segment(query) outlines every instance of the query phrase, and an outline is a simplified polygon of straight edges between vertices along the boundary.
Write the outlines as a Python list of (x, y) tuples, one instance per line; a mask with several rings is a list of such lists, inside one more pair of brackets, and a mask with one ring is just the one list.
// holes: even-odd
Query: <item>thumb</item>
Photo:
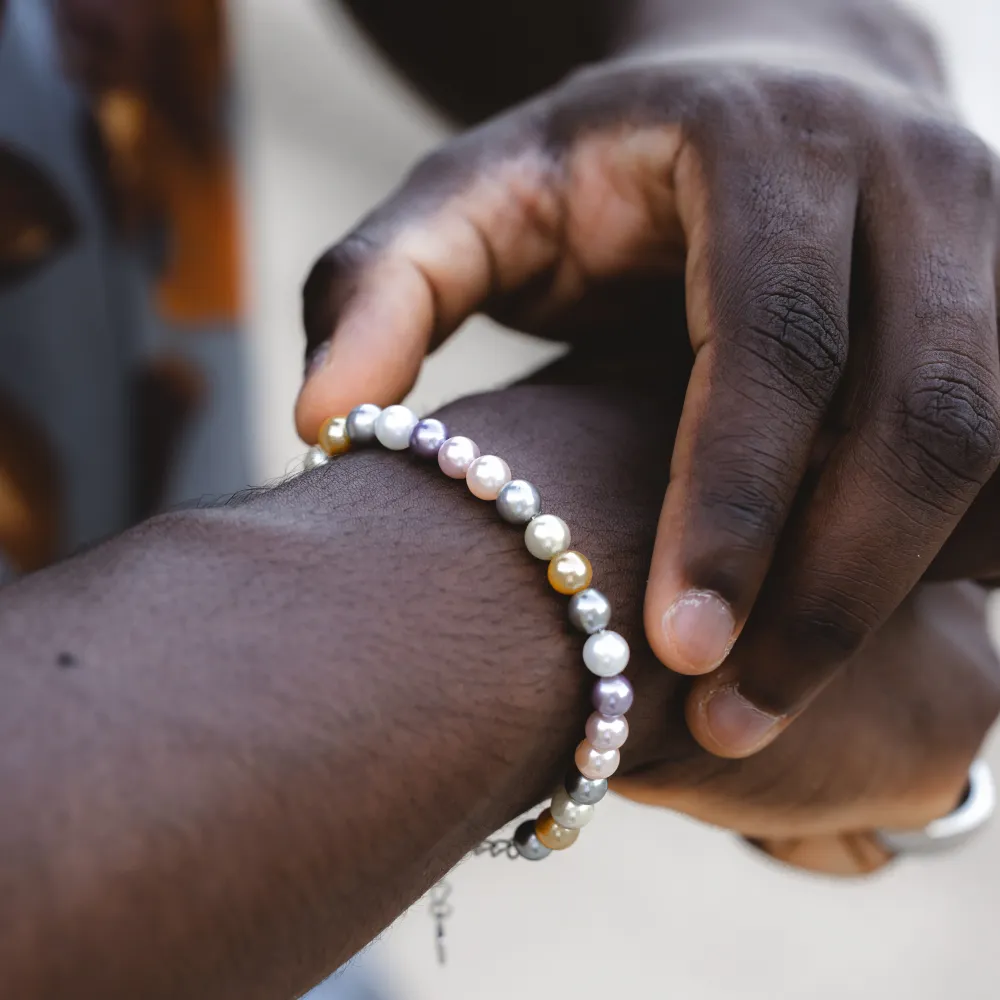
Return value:
[(413, 386), (427, 351), (448, 337), (463, 321), (494, 298), (518, 287), (553, 265), (557, 257), (556, 225), (547, 228), (543, 220), (556, 218), (558, 209), (543, 158), (527, 152), (481, 167), (479, 154), (467, 137), (426, 158), (395, 193), (316, 263), (303, 288), (303, 313), (310, 363), (296, 406), (296, 428), (305, 441), (315, 441), (320, 424), (331, 415), (344, 414), (363, 401), (384, 405), (400, 400)]

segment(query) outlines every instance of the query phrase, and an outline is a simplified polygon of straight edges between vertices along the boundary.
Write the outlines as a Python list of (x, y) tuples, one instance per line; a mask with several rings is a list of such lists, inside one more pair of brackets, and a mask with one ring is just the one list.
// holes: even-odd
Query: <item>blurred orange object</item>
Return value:
[(68, 71), (89, 91), (106, 156), (115, 217), (126, 233), (153, 222), (167, 226), (169, 257), (157, 292), (164, 317), (183, 326), (233, 320), (240, 316), (239, 231), (233, 166), (227, 135), (226, 83), (229, 69), (222, 0), (135, 0), (125, 5), (112, 0), (59, 0), (58, 18), (60, 42)]

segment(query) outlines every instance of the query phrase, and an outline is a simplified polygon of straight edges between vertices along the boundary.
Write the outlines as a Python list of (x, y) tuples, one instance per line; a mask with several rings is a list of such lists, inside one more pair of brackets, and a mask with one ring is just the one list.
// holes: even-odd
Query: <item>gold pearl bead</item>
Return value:
[(552, 587), (559, 593), (565, 595), (571, 595), (583, 590), (590, 585), (593, 573), (591, 564), (587, 558), (579, 552), (570, 550), (556, 556), (550, 561), (548, 569), (548, 579)]
[(319, 446), (332, 458), (346, 453), (350, 448), (350, 441), (346, 427), (346, 417), (340, 416), (334, 416), (325, 421), (320, 430), (318, 440)]
[(535, 833), (540, 843), (551, 850), (556, 851), (569, 848), (575, 843), (580, 833), (579, 829), (568, 829), (555, 821), (550, 810), (546, 809), (538, 818), (535, 825)]

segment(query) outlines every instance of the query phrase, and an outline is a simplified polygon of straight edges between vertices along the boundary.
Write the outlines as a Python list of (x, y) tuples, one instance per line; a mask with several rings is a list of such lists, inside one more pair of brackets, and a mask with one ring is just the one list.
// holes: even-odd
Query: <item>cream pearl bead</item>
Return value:
[(565, 521), (553, 514), (542, 514), (532, 520), (525, 529), (525, 544), (530, 554), (536, 558), (547, 561), (569, 549), (571, 538), (570, 530)]
[(587, 640), (583, 649), (583, 660), (588, 670), (600, 677), (611, 677), (623, 672), (629, 662), (630, 650), (627, 641), (617, 632), (610, 630), (604, 630), (591, 635)]
[(565, 789), (559, 788), (553, 796), (550, 807), (551, 815), (556, 822), (567, 829), (582, 829), (590, 822), (594, 814), (594, 806), (579, 804), (571, 799)]
[(584, 777), (593, 780), (608, 778), (615, 773), (620, 763), (620, 752), (616, 749), (604, 751), (598, 750), (587, 741), (583, 741), (578, 746), (574, 758), (577, 768)]
[(466, 480), (469, 490), (480, 499), (495, 501), (501, 490), (511, 479), (511, 472), (507, 463), (499, 457), (491, 455), (483, 455), (473, 461), (466, 472)]
[(379, 442), (389, 450), (400, 451), (408, 449), (412, 432), (418, 422), (418, 418), (408, 407), (400, 405), (392, 405), (382, 410), (375, 422), (375, 434)]

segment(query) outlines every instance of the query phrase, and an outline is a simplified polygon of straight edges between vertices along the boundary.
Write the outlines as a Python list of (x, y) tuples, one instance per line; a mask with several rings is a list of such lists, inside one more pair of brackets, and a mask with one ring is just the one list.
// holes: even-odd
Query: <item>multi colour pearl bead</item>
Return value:
[(305, 471), (310, 471), (328, 463), (329, 458), (323, 449), (318, 446), (312, 446), (306, 453), (303, 459), (303, 466)]
[(539, 492), (535, 486), (524, 480), (514, 479), (503, 486), (498, 495), (496, 502), (497, 510), (501, 518), (509, 523), (516, 524), (527, 524), (541, 512), (541, 500)]
[(346, 421), (346, 431), (352, 445), (356, 447), (370, 445), (376, 440), (375, 423), (382, 411), (380, 407), (367, 403), (354, 408), (348, 415)]
[(568, 795), (573, 801), (583, 805), (594, 805), (604, 798), (608, 790), (608, 779), (588, 779), (575, 770), (565, 779), (564, 786)]
[(409, 446), (412, 452), (421, 458), (430, 460), (436, 458), (442, 445), (448, 437), (447, 430), (444, 424), (439, 420), (432, 418), (427, 418), (419, 421), (412, 431)]
[(501, 458), (491, 455), (484, 455), (475, 459), (468, 468), (466, 475), (466, 480), (469, 490), (477, 497), (484, 500), (496, 500), (501, 490), (511, 479), (511, 473), (508, 464)]
[(579, 830), (566, 828), (554, 820), (550, 810), (546, 809), (535, 821), (535, 832), (538, 839), (543, 846), (555, 851), (566, 849), (574, 844), (579, 835)]
[(588, 718), (586, 725), (586, 734), (587, 740), (596, 750), (617, 750), (626, 742), (629, 732), (629, 727), (626, 719), (622, 716), (606, 716), (596, 712)]
[(534, 820), (528, 820), (518, 826), (512, 838), (513, 844), (522, 858), (533, 861), (541, 860), (551, 855), (551, 849), (542, 844), (536, 834), (535, 829), (536, 824)]
[(609, 716), (622, 715), (629, 711), (633, 703), (634, 695), (632, 684), (623, 676), (601, 677), (594, 686), (592, 694), (592, 704), (598, 713)]
[(568, 549), (571, 541), (571, 534), (568, 525), (558, 516), (550, 514), (542, 514), (530, 521), (525, 530), (525, 544), (530, 554), (539, 559), (548, 561)]
[(602, 751), (595, 748), (586, 741), (579, 743), (574, 759), (577, 767), (584, 777), (594, 780), (611, 777), (617, 769), (620, 762), (620, 754), (617, 749)]
[(407, 407), (400, 405), (393, 405), (382, 410), (375, 422), (375, 434), (379, 442), (389, 450), (402, 451), (409, 447), (411, 435), (418, 421), (416, 415)]
[(594, 813), (594, 805), (580, 804), (572, 800), (564, 788), (558, 788), (553, 796), (550, 807), (551, 815), (556, 822), (567, 829), (576, 830), (582, 829), (592, 820)]
[(548, 572), (548, 580), (552, 587), (560, 594), (569, 595), (577, 593), (588, 586), (592, 578), (592, 568), (588, 559), (579, 552), (571, 550), (558, 555), (550, 561)]
[(572, 596), (568, 606), (568, 616), (572, 625), (580, 631), (590, 635), (607, 627), (611, 618), (611, 605), (608, 599), (599, 591), (593, 588), (588, 588)]
[(439, 449), (438, 456), (438, 463), (442, 472), (449, 477), (455, 479), (464, 479), (472, 462), (480, 456), (480, 449), (470, 438), (461, 436), (456, 436), (446, 440)]
[(586, 642), (583, 651), (583, 660), (589, 671), (600, 677), (610, 677), (621, 673), (628, 664), (630, 656), (629, 646), (623, 637), (615, 631), (605, 630), (592, 635)]
[(344, 454), (350, 449), (351, 443), (346, 427), (347, 421), (346, 417), (333, 417), (325, 421), (320, 430), (318, 437), (318, 444), (328, 456), (334, 457)]

